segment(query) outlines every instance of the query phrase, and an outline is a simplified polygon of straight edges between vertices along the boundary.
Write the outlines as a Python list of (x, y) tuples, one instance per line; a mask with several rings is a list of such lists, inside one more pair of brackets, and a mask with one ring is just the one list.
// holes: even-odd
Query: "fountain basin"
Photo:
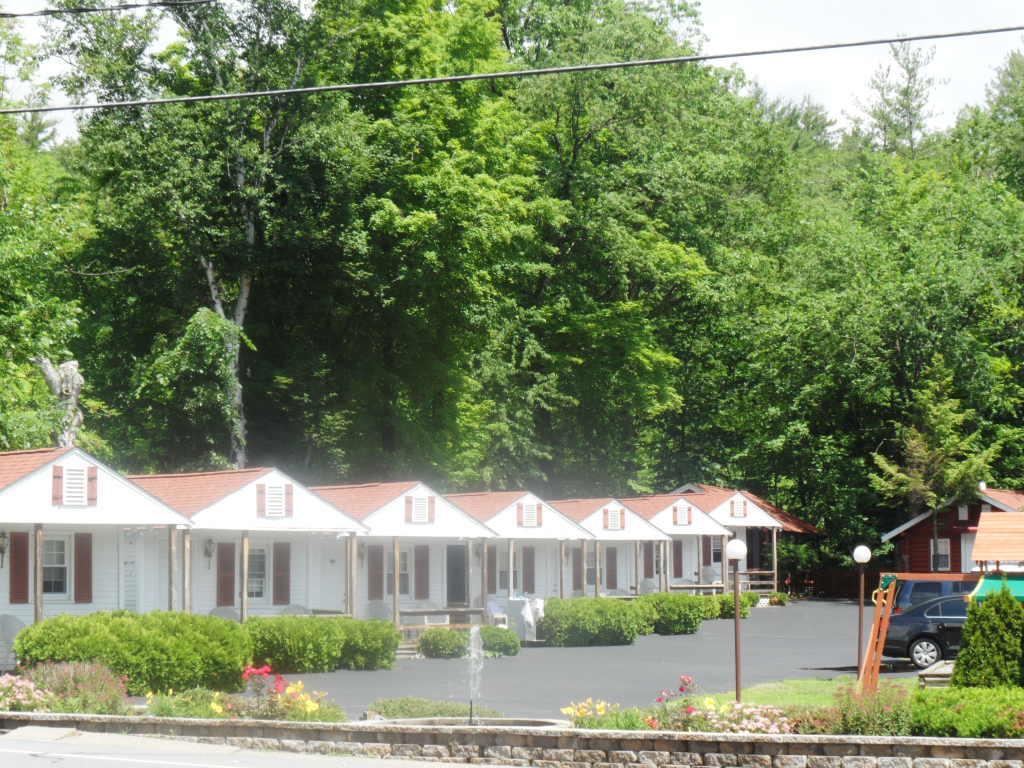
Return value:
[(475, 726), (492, 728), (497, 727), (562, 728), (570, 727), (570, 722), (563, 720), (536, 718), (475, 717), (470, 722), (468, 717), (427, 717), (425, 718), (411, 718), (383, 720), (382, 722), (406, 725), (439, 726)]

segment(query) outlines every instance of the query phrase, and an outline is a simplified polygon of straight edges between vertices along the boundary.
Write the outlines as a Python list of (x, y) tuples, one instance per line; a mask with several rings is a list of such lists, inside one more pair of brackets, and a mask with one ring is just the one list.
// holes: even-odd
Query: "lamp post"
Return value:
[(857, 655), (857, 668), (859, 677), (861, 671), (863, 660), (864, 603), (865, 595), (865, 567), (871, 557), (871, 549), (864, 545), (858, 545), (853, 552), (853, 558), (858, 567), (859, 573), (858, 614)]
[(740, 628), (741, 614), (740, 585), (738, 576), (740, 560), (746, 557), (747, 549), (745, 542), (734, 537), (726, 545), (726, 558), (732, 565), (732, 574), (734, 598), (734, 620), (735, 682), (735, 699), (737, 703), (741, 701), (741, 641)]

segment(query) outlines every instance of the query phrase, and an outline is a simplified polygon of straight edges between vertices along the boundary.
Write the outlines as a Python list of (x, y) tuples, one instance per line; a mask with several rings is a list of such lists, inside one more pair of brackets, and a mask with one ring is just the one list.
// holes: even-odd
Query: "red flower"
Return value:
[(274, 687), (275, 693), (280, 694), (284, 692), (287, 686), (286, 682), (282, 675), (276, 673), (275, 678)]

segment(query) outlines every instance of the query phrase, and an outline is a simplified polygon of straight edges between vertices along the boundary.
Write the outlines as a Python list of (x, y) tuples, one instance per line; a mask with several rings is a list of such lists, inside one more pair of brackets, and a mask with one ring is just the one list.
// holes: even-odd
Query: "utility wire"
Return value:
[(164, 0), (164, 1), (128, 3), (111, 6), (79, 7), (59, 8), (16, 13), (12, 12), (0, 12), (0, 19), (8, 19), (65, 15), (102, 13), (138, 9), (172, 9), (178, 7), (193, 6), (218, 2), (218, 0)]
[(910, 42), (969, 37), (1024, 31), (1024, 25), (1003, 27), (801, 46), (712, 54), (701, 54), (651, 59), (620, 61), (519, 70), (370, 82), (184, 96), (124, 101), (5, 108), (0, 110), (0, 114), (24, 114), (153, 106), (301, 95), (381, 89), (392, 89), (413, 86), (532, 77), (560, 74), (682, 64), (710, 61), (874, 46)]

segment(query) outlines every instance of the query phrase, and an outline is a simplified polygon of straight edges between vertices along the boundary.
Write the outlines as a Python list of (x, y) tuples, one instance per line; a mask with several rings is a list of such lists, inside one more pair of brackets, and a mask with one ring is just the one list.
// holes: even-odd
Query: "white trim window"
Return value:
[(425, 497), (414, 497), (412, 507), (411, 523), (425, 524), (429, 522), (429, 514), (428, 499)]
[(958, 521), (967, 521), (969, 516), (968, 513), (968, 505), (962, 503), (958, 505)]
[[(409, 553), (401, 550), (399, 558), (399, 595), (408, 595), (410, 590), (409, 561)], [(387, 556), (387, 562), (385, 578), (386, 594), (393, 595), (394, 573), (394, 555), (391, 551)]]
[(71, 549), (70, 537), (45, 537), (43, 543), (43, 593), (47, 595), (66, 596), (70, 593), (70, 553)]
[(593, 586), (596, 582), (596, 570), (597, 558), (595, 550), (592, 547), (587, 550), (585, 573), (585, 584), (588, 586)]
[(930, 539), (930, 546), (933, 571), (948, 571), (951, 569), (950, 548), (950, 538), (941, 538), (939, 539)]
[(265, 516), (269, 518), (282, 518), (286, 516), (286, 494), (284, 485), (267, 485), (265, 491)]
[(538, 527), (538, 504), (524, 504), (523, 508), (522, 527), (534, 528)]
[(744, 499), (740, 500), (734, 499), (730, 501), (730, 516), (736, 518), (742, 518), (747, 517), (747, 501)]
[[(267, 596), (267, 576), (269, 572), (269, 555), (267, 549), (260, 547), (250, 549), (248, 559), (248, 572), (247, 595), (250, 600), (263, 601)], [(268, 503), (269, 501), (269, 489), (268, 487)]]
[(86, 468), (80, 468), (64, 467), (63, 472), (63, 491), (62, 503), (66, 506), (87, 506), (87, 486), (88, 480)]
[(718, 564), (722, 563), (722, 542), (721, 537), (713, 536), (711, 539), (711, 560), (712, 564)]
[(612, 507), (608, 509), (608, 530), (623, 530), (623, 516), (624, 510)]

